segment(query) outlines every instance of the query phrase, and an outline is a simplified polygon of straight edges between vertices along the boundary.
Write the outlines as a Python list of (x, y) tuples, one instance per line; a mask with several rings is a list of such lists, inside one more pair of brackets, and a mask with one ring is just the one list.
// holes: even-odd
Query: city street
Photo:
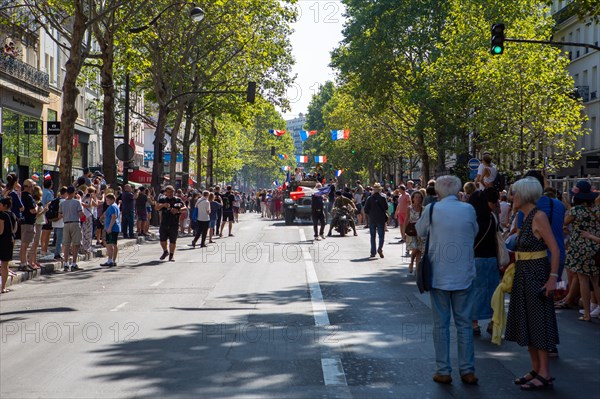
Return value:
[(402, 257), (405, 247), (398, 243), (399, 229), (390, 229), (386, 236), (385, 259), (369, 258), (369, 231), (360, 227), (358, 237), (332, 237), (313, 243), (312, 225), (285, 226), (283, 221), (264, 220), (258, 214), (243, 214), (234, 226), (234, 237), (223, 237), (205, 249), (188, 247), (192, 237), (179, 238), (175, 262), (158, 261), (161, 251), (158, 242), (148, 242), (120, 252), (118, 268), (100, 268), (98, 260), (82, 264), (84, 272), (58, 273), (20, 284), (0, 299), (0, 398), (426, 398), (600, 398), (600, 319), (587, 323), (577, 321), (577, 310), (557, 310), (561, 343), (560, 358), (550, 360), (555, 382), (554, 391), (521, 392), (512, 380), (530, 370), (528, 352), (512, 343), (492, 344), (488, 334), (476, 338), (476, 371), (480, 386), (464, 386), (460, 381), (453, 344), (453, 385), (438, 385), (431, 380), (435, 370), (429, 295), (419, 295), (413, 276), (407, 274), (409, 258)]

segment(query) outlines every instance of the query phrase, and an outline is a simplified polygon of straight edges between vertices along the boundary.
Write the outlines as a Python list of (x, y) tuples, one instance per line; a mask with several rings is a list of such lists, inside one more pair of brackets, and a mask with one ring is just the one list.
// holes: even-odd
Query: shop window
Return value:
[(2, 161), (3, 175), (9, 172), (18, 172), (18, 160), (23, 164), (28, 163), (29, 169), (29, 174), (36, 172), (42, 173), (42, 122), (40, 119), (23, 115), (15, 112), (9, 109), (4, 108), (2, 111), (2, 130), (3, 134), (2, 157)]

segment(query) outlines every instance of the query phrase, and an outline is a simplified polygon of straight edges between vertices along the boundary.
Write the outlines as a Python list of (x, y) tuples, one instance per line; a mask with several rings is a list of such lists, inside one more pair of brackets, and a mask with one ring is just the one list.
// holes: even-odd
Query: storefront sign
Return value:
[(37, 121), (24, 121), (24, 133), (27, 134), (37, 134), (38, 131), (37, 126)]
[(47, 122), (47, 134), (50, 135), (59, 135), (60, 133), (60, 122), (55, 122), (57, 121), (52, 122), (51, 121)]

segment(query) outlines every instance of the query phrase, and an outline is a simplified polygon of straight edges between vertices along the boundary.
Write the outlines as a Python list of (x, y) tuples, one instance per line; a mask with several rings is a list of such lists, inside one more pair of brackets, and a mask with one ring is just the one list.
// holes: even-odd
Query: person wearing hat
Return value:
[[(375, 183), (372, 188), (373, 189), (373, 193), (367, 200), (364, 207), (364, 211), (368, 215), (369, 219), (370, 242), (371, 244), (370, 253), (370, 257), (375, 257), (377, 251), (380, 257), (385, 258), (382, 250), (384, 242), (385, 232), (385, 225), (388, 218), (387, 211), (388, 205), (385, 197), (381, 195), (382, 187), (380, 183)], [(376, 247), (376, 233), (379, 237), (379, 240), (377, 248)]]
[(341, 210), (344, 206), (348, 209), (350, 213), (350, 217), (348, 219), (350, 225), (353, 230), (355, 236), (357, 236), (356, 228), (353, 216), (356, 210), (356, 206), (354, 205), (353, 201), (343, 196), (341, 189), (335, 192), (334, 210), (332, 215), (334, 215), (330, 224), (330, 228), (328, 233), (328, 237), (332, 235), (332, 231), (336, 224), (339, 216), (340, 212), (336, 212), (335, 209)]
[(600, 310), (590, 311), (590, 291), (589, 284), (591, 280), (597, 303), (600, 303), (600, 287), (599, 283), (600, 267), (595, 261), (595, 257), (600, 248), (600, 244), (594, 241), (585, 238), (584, 231), (595, 236), (600, 236), (600, 207), (593, 203), (600, 193), (592, 191), (592, 185), (587, 181), (581, 179), (571, 191), (574, 206), (567, 212), (564, 222), (565, 226), (572, 225), (572, 229), (569, 238), (565, 265), (568, 270), (576, 273), (579, 283), (583, 305), (583, 315), (578, 320), (590, 322), (592, 317), (600, 315)]
[[(163, 250), (160, 260), (164, 260), (169, 255), (169, 261), (174, 262), (174, 255), (179, 229), (180, 214), (187, 209), (183, 201), (178, 197), (174, 196), (175, 191), (173, 186), (169, 185), (165, 187), (165, 195), (160, 198), (155, 206), (155, 210), (161, 212), (161, 218), (159, 230), (159, 236), (160, 244)], [(169, 246), (167, 250), (167, 241), (169, 241)]]

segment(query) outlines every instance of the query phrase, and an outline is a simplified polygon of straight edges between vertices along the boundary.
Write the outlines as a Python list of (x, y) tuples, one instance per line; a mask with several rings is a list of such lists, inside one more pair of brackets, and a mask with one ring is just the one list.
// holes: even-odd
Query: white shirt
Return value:
[(197, 208), (198, 212), (197, 216), (197, 220), (200, 221), (208, 222), (210, 219), (210, 203), (207, 198), (203, 197), (202, 197), (196, 202), (195, 207)]
[(295, 180), (297, 182), (298, 182), (302, 181), (303, 177), (302, 178), (302, 173), (298, 173), (297, 175), (296, 173)]
[[(496, 178), (498, 171), (497, 173), (497, 168), (495, 164), (491, 162), (490, 166), (486, 166), (484, 163), (480, 163), (477, 174), (479, 177), (479, 175), (483, 177), (483, 179), (483, 183), (486, 185), (491, 185), (489, 184), (493, 183)], [(489, 169), (490, 173), (488, 177), (484, 177), (483, 176), (485, 169)]]
[(509, 203), (505, 201), (501, 201), (500, 204), (500, 208), (499, 221), (502, 227), (505, 228), (509, 227), (509, 222), (510, 211), (511, 207)]

